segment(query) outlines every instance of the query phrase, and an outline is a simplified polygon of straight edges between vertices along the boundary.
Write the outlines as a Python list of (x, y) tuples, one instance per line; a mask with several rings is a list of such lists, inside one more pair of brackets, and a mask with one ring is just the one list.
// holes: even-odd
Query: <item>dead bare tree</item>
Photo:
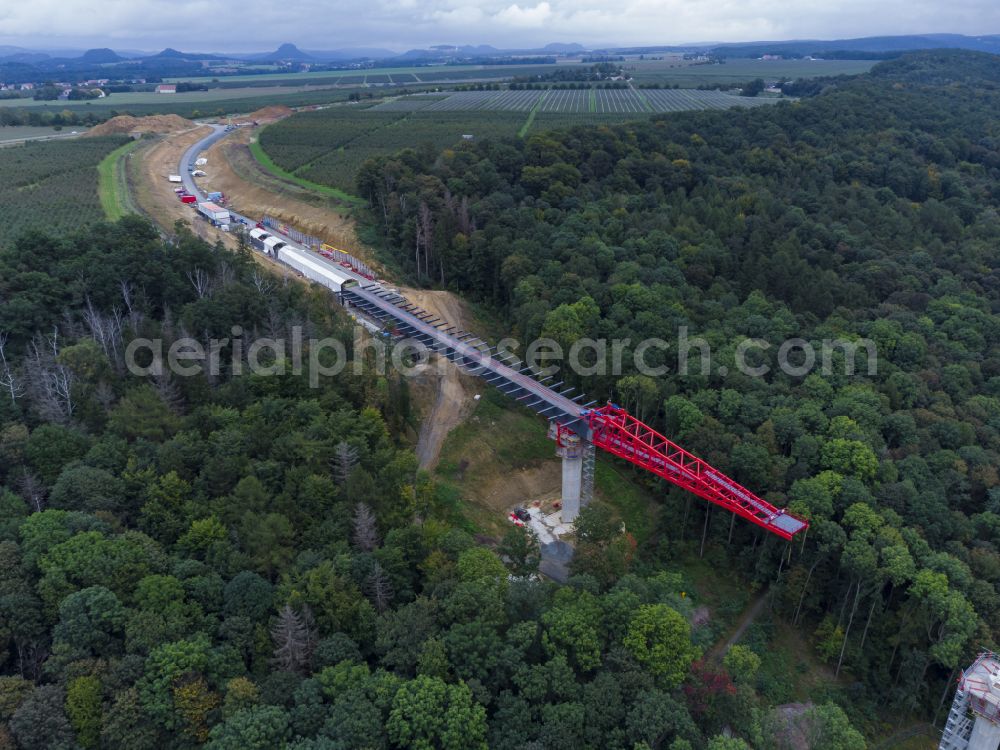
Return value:
[(212, 290), (212, 282), (207, 272), (202, 269), (198, 268), (187, 273), (187, 277), (194, 288), (199, 299), (203, 299), (209, 296)]
[(219, 286), (223, 288), (235, 282), (236, 278), (235, 271), (229, 263), (223, 262), (220, 266), (217, 276)]
[(273, 291), (275, 286), (273, 281), (270, 276), (259, 269), (254, 269), (252, 276), (252, 281), (255, 287), (260, 294), (265, 297), (269, 297)]
[(142, 313), (137, 309), (136, 300), (136, 294), (135, 289), (132, 283), (122, 278), (119, 283), (123, 302), (126, 309), (130, 328), (133, 332), (137, 331), (142, 321)]
[(28, 376), (34, 403), (41, 417), (46, 420), (62, 424), (68, 423), (72, 419), (75, 409), (73, 390), (75, 376), (71, 369), (59, 362), (58, 357), (60, 349), (58, 329), (54, 328), (51, 336), (46, 338), (37, 335), (32, 340), (27, 361)]
[(268, 305), (266, 329), (268, 337), (276, 339), (282, 338), (285, 332), (285, 325), (280, 312), (274, 305)]
[(91, 299), (87, 296), (83, 317), (92, 339), (100, 345), (109, 362), (120, 372), (123, 368), (124, 363), (123, 354), (123, 333), (125, 325), (125, 317), (120, 308), (115, 307), (110, 315), (104, 315), (94, 306)]
[(377, 527), (377, 519), (369, 506), (362, 502), (357, 502), (352, 519), (352, 525), (353, 529), (352, 540), (355, 546), (361, 551), (370, 552), (379, 547), (379, 541)]
[(163, 312), (161, 326), (161, 330), (165, 343), (171, 343), (174, 339), (174, 322), (171, 308), (169, 306), (165, 306)]
[(316, 639), (315, 631), (310, 629), (311, 613), (300, 613), (287, 604), (279, 612), (271, 629), (271, 636), (274, 644), (273, 659), (278, 668), (284, 671), (304, 673), (308, 670), (315, 647)]
[(0, 386), (10, 397), (12, 404), (16, 405), (17, 400), (23, 396), (25, 392), (25, 386), (23, 380), (16, 374), (6, 358), (6, 346), (9, 339), (9, 334), (5, 331), (0, 331)]
[(154, 387), (161, 400), (172, 412), (179, 415), (183, 413), (184, 409), (184, 399), (168, 368), (163, 368), (160, 373), (152, 377)]
[(418, 219), (418, 225), (420, 228), (423, 241), (424, 251), (424, 275), (430, 279), (429, 267), (430, 261), (430, 257), (433, 247), (433, 214), (427, 203), (421, 203), (419, 208)]
[(358, 463), (358, 453), (356, 448), (341, 440), (334, 448), (334, 455), (331, 461), (335, 479), (340, 485), (344, 485)]
[(41, 481), (33, 474), (27, 472), (19, 479), (18, 484), (20, 494), (33, 510), (35, 513), (44, 510), (47, 493), (45, 487)]
[(116, 400), (116, 395), (112, 387), (107, 382), (103, 381), (98, 382), (94, 389), (94, 397), (106, 412), (110, 411)]
[(370, 572), (366, 578), (364, 584), (365, 593), (378, 612), (385, 612), (391, 604), (394, 594), (391, 583), (388, 576), (378, 561), (374, 561)]

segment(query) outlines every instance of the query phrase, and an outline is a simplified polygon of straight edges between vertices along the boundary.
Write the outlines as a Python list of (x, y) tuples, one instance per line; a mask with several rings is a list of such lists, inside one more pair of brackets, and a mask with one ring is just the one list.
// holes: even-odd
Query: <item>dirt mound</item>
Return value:
[(234, 119), (234, 122), (242, 123), (255, 122), (270, 122), (278, 120), (293, 114), (294, 110), (289, 107), (282, 105), (272, 105), (260, 109), (252, 113)]
[(127, 115), (116, 116), (88, 131), (87, 136), (101, 136), (131, 133), (135, 132), (148, 133), (173, 133), (195, 127), (195, 123), (191, 121), (174, 114), (140, 117), (135, 117)]

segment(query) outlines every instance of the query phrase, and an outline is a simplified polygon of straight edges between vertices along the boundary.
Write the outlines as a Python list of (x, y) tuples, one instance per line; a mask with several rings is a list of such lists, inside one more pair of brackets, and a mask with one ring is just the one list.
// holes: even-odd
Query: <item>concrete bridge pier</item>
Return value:
[(576, 520), (582, 507), (586, 507), (592, 498), (593, 484), (594, 445), (574, 434), (564, 434), (557, 446), (557, 454), (562, 460), (561, 519), (563, 523), (570, 524)]

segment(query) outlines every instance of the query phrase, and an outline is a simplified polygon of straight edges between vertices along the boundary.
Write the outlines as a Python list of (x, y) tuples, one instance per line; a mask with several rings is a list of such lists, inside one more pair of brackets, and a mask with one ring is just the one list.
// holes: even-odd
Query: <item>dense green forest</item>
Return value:
[[(543, 335), (567, 344), (582, 337), (676, 340), (681, 327), (710, 343), (714, 366), (678, 374), (676, 345), (661, 357), (672, 371), (657, 380), (633, 373), (582, 378), (564, 370), (559, 377), (597, 398), (613, 397), (744, 484), (811, 519), (807, 540), (791, 549), (736, 523), (673, 491), (664, 503), (657, 552), (665, 561), (689, 553), (705, 522), (716, 563), (772, 590), (776, 612), (801, 630), (850, 692), (853, 711), (868, 715), (939, 715), (952, 679), (980, 647), (995, 647), (1000, 630), (1000, 237), (1000, 57), (944, 50), (906, 55), (858, 77), (831, 79), (798, 93), (815, 95), (763, 110), (676, 114), (633, 124), (554, 131), (517, 140), (468, 143), (436, 155), (414, 150), (368, 162), (359, 175), (358, 190), (371, 204), (369, 231), (413, 279), (461, 291), (496, 310), (521, 342)], [(775, 363), (778, 345), (792, 336), (810, 341), (870, 339), (878, 353), (877, 370), (846, 373), (844, 356), (833, 356), (831, 373), (784, 374)], [(736, 345), (747, 337), (770, 343), (757, 360), (771, 368), (764, 377), (748, 377), (732, 366)]]
[[(490, 309), (523, 341), (543, 334), (566, 343), (582, 336), (674, 340), (681, 325), (711, 345), (715, 363), (730, 362), (744, 337), (768, 340), (766, 377), (698, 370), (654, 379), (633, 373), (567, 379), (596, 397), (613, 397), (761, 494), (810, 518), (809, 536), (791, 547), (642, 476), (663, 497), (655, 533), (640, 546), (601, 503), (581, 514), (573, 576), (564, 587), (536, 579), (538, 544), (513, 526), (501, 540), (484, 540), (409, 451), (410, 395), (400, 379), (350, 371), (311, 389), (308, 374), (236, 375), (233, 338), (287, 337), (293, 327), (340, 339), (352, 357), (351, 333), (326, 292), (265, 274), (247, 254), (205, 244), (180, 224), (165, 238), (137, 217), (64, 235), (42, 230), (22, 235), (0, 254), (0, 749), (177, 748), (328, 750), (403, 748), (758, 750), (796, 746), (858, 750), (882, 720), (935, 716), (954, 674), (981, 647), (995, 646), (1000, 619), (1000, 276), (1000, 121), (1000, 59), (972, 53), (939, 52), (900, 57), (860, 77), (826, 81), (800, 102), (750, 111), (675, 114), (634, 124), (576, 128), (510, 140), (480, 140), (441, 152), (424, 149), (372, 160), (359, 172), (358, 189), (371, 203), (370, 231), (415, 280), (461, 290)], [(698, 553), (703, 528), (710, 565), (768, 595), (776, 617), (803, 634), (831, 675), (812, 707), (789, 721), (787, 688), (761, 672), (762, 646), (753, 637), (714, 660), (703, 629), (692, 629), (697, 596), (680, 563)], [(225, 339), (218, 375), (129, 375), (124, 352), (138, 338), (178, 338)], [(812, 341), (867, 337), (878, 346), (878, 369), (791, 376), (772, 359), (781, 341), (796, 336)]]
[[(616, 522), (601, 511), (585, 515), (579, 524), (584, 563), (566, 587), (537, 580), (538, 543), (513, 526), (495, 551), (478, 541), (452, 500), (441, 494), (399, 438), (410, 418), (406, 388), (397, 379), (350, 371), (310, 389), (308, 374), (235, 375), (234, 343), (225, 343), (218, 375), (128, 375), (124, 353), (138, 336), (172, 343), (185, 335), (214, 338), (288, 337), (292, 326), (303, 326), (307, 336), (337, 336), (351, 353), (350, 331), (325, 292), (262, 273), (246, 252), (232, 253), (198, 240), (181, 223), (167, 239), (134, 216), (62, 238), (43, 233), (27, 234), (0, 255), (0, 745), (24, 750), (206, 748), (238, 750), (388, 748), (650, 748), (734, 750), (769, 746), (778, 725), (755, 681), (761, 658), (747, 647), (731, 648), (722, 664), (705, 662), (689, 621), (693, 606), (689, 583), (653, 558), (641, 564)], [(835, 702), (824, 702), (799, 719), (817, 747), (863, 748), (864, 741)], [(720, 736), (728, 726), (747, 740)]]

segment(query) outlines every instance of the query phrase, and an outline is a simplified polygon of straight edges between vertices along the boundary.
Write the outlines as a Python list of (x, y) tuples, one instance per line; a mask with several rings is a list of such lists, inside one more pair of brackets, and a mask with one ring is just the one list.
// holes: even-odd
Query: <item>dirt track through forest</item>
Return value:
[(713, 646), (706, 656), (706, 661), (720, 661), (732, 646), (740, 640), (748, 628), (760, 614), (767, 602), (769, 589), (765, 589), (756, 595), (754, 600), (742, 613), (735, 629), (726, 641), (720, 641)]
[[(437, 465), (443, 443), (449, 433), (466, 419), (474, 407), (475, 381), (469, 376), (463, 374), (455, 365), (445, 362), (441, 368), (435, 368), (437, 382), (435, 400), (423, 419), (416, 449), (416, 454), (421, 468), (432, 469)], [(470, 317), (461, 301), (449, 292), (436, 292), (401, 288), (402, 293), (412, 302), (452, 325), (466, 329)]]

